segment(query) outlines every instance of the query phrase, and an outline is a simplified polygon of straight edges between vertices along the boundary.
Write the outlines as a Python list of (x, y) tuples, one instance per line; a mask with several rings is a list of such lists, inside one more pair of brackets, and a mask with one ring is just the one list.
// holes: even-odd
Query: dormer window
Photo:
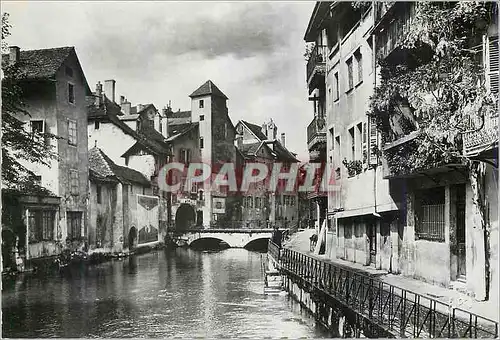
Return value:
[(199, 100), (199, 108), (204, 108), (204, 100)]

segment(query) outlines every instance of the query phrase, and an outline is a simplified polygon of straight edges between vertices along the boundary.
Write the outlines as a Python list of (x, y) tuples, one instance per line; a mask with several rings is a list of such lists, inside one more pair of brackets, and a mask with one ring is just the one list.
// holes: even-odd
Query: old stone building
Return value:
[(88, 173), (87, 140), (87, 120), (86, 95), (91, 93), (74, 47), (67, 47), (33, 50), (21, 50), (17, 47), (11, 47), (9, 55), (2, 55), (2, 62), (8, 64), (16, 64), (19, 69), (22, 98), (28, 115), (20, 115), (18, 118), (26, 122), (27, 130), (51, 133), (61, 138), (56, 140), (46, 140), (41, 142), (52, 144), (55, 151), (60, 155), (59, 159), (50, 161), (50, 166), (46, 166), (23, 162), (24, 166), (35, 173), (37, 182), (53, 194), (39, 197), (22, 195), (13, 201), (8, 195), (2, 198), (3, 204), (10, 204), (13, 212), (20, 217), (15, 219), (25, 229), (25, 239), (23, 243), (22, 255), (27, 260), (58, 255), (65, 249), (81, 249), (86, 247), (85, 240), (87, 233)]
[[(166, 194), (158, 192), (157, 179), (159, 170), (166, 163), (171, 152), (165, 136), (155, 129), (155, 124), (159, 129), (159, 115), (154, 105), (146, 105), (136, 114), (135, 119), (129, 121), (125, 112), (129, 112), (128, 103), (123, 97), (121, 106), (114, 101), (115, 95), (115, 80), (106, 80), (104, 86), (104, 91), (101, 84), (97, 82), (95, 94), (88, 97), (88, 109), (89, 113), (88, 122), (88, 149), (98, 147), (115, 165), (128, 167), (141, 173), (151, 183), (153, 195), (159, 199), (159, 223), (160, 241), (162, 241), (167, 231), (167, 227), (171, 218), (168, 198)], [(92, 226), (93, 230), (98, 227)], [(91, 195), (96, 193), (91, 191)]]
[[(254, 227), (270, 227), (276, 225), (280, 227), (297, 227), (299, 219), (298, 198), (297, 191), (285, 191), (286, 181), (279, 181), (274, 191), (270, 186), (270, 175), (265, 180), (251, 185), (248, 191), (240, 193), (242, 197), (242, 203), (241, 212), (243, 225)], [(266, 123), (261, 126), (241, 120), (236, 125), (237, 134), (235, 144), (242, 154), (246, 163), (264, 163), (268, 168), (268, 173), (271, 174), (274, 165), (281, 162), (281, 172), (289, 172), (291, 164), (299, 162), (295, 156), (285, 146), (285, 134), (281, 134), (281, 143), (277, 138), (277, 127), (273, 121)]]
[(113, 252), (131, 251), (138, 246), (154, 244), (160, 241), (161, 235), (159, 228), (159, 197), (153, 195), (151, 183), (142, 173), (127, 167), (117, 165), (100, 149), (94, 146), (89, 152), (90, 193), (88, 241), (90, 251)]

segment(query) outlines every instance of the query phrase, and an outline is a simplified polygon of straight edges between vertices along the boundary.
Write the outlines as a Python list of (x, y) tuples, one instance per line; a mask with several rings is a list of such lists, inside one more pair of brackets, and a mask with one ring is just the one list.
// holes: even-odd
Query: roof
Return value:
[(257, 143), (242, 144), (240, 148), (239, 148), (241, 152), (244, 156), (254, 156), (260, 147), (262, 143), (263, 142), (255, 142)]
[(148, 108), (152, 106), (152, 107), (156, 109), (156, 107), (151, 103), (147, 104), (143, 104), (143, 108), (139, 111), (138, 110), (138, 106), (134, 106), (130, 108), (130, 114), (139, 114), (144, 111), (148, 109)]
[(339, 1), (333, 2), (329, 2), (317, 1), (314, 8), (310, 18), (306, 32), (303, 39), (307, 42), (315, 42), (316, 40), (322, 25), (325, 18), (329, 13), (330, 5), (332, 9), (338, 5)]
[(294, 162), (298, 162), (298, 159), (285, 147), (277, 140), (273, 140), (269, 141), (265, 141), (266, 144), (273, 144), (273, 147), (271, 152), (275, 158), (277, 160), (281, 161)]
[(255, 124), (253, 124), (243, 120), (240, 120), (257, 138), (262, 141), (267, 140), (267, 136), (262, 132), (262, 128), (259, 126)]
[[(55, 48), (32, 50), (24, 50), (20, 51), (18, 65), (23, 79), (38, 80), (45, 80), (54, 78), (58, 70), (71, 53), (74, 53), (81, 72), (84, 75), (83, 70), (80, 64), (74, 47), (60, 47)], [(9, 61), (9, 54), (2, 54), (2, 64), (7, 65)], [(83, 75), (84, 82), (87, 90), (87, 94), (92, 93), (84, 76)]]
[(121, 109), (119, 105), (113, 102), (103, 95), (103, 103), (98, 107), (92, 104), (88, 107), (88, 121), (99, 120), (107, 120), (122, 130), (126, 134), (137, 140), (143, 147), (143, 148), (155, 154), (168, 154), (168, 146), (163, 141), (164, 137), (160, 134), (162, 139), (161, 142), (156, 134), (153, 136), (156, 138), (151, 139), (149, 135), (143, 135), (144, 131), (138, 133), (121, 120), (120, 121), (119, 113), (121, 116)]
[[(169, 142), (173, 141), (178, 138), (184, 135), (199, 125), (196, 121), (195, 123), (191, 123), (182, 125), (182, 128), (177, 130), (173, 135), (167, 138), (168, 143)], [(180, 124), (179, 127), (181, 126)]]
[(141, 173), (133, 169), (127, 167), (116, 165), (100, 148), (95, 147), (89, 150), (89, 169), (93, 178), (111, 180), (115, 179), (123, 183), (133, 183), (145, 186), (150, 186), (151, 182)]
[(123, 115), (119, 117), (120, 120), (125, 121), (137, 120), (138, 119), (140, 115), (138, 114), (130, 114), (128, 115)]
[(208, 80), (190, 95), (189, 97), (194, 98), (196, 97), (209, 95), (216, 96), (226, 99), (228, 99), (220, 89), (210, 80)]
[(166, 116), (169, 118), (191, 118), (191, 111), (179, 111), (175, 112), (167, 112)]

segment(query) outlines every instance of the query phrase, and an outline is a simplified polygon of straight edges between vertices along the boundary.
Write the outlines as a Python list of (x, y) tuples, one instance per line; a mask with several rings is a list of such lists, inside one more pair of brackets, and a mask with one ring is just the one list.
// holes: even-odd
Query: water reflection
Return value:
[(326, 335), (297, 304), (285, 296), (263, 296), (263, 286), (260, 268), (260, 254), (241, 249), (229, 249), (218, 252), (204, 252), (182, 249), (151, 253), (89, 267), (77, 268), (64, 275), (55, 275), (48, 277), (26, 276), (15, 281), (5, 281), (2, 300), (3, 337), (10, 337), (218, 337), (249, 337), (253, 338), (274, 337), (321, 337)]

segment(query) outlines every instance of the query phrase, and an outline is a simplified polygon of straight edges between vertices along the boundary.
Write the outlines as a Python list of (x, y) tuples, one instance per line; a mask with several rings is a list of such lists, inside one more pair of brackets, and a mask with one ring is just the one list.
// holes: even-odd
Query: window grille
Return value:
[(417, 239), (423, 239), (440, 242), (444, 242), (445, 238), (445, 201), (444, 188), (435, 188), (421, 191), (416, 193), (416, 232), (415, 234)]

